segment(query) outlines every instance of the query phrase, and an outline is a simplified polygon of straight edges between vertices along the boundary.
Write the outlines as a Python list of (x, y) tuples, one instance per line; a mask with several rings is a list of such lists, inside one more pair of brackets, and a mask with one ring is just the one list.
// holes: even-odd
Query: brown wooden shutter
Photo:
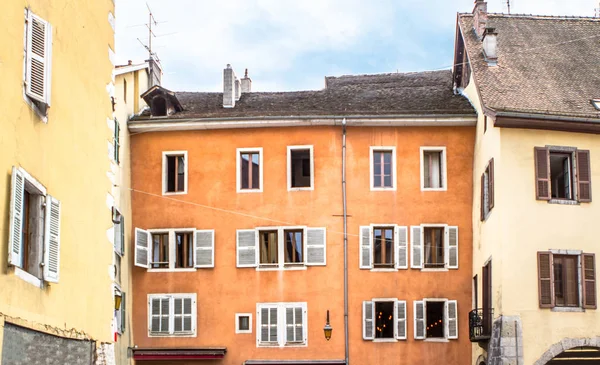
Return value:
[(577, 150), (577, 174), (579, 198), (579, 202), (591, 202), (591, 176), (590, 159), (590, 155), (589, 150)]
[(595, 254), (585, 254), (585, 252), (582, 256), (582, 267), (583, 289), (583, 308), (597, 309), (597, 298), (595, 278)]
[(488, 181), (488, 198), (489, 210), (491, 210), (494, 206), (494, 160), (493, 158), (489, 160)]
[(481, 175), (481, 191), (480, 216), (480, 220), (483, 221), (485, 220), (485, 173)]
[(535, 166), (536, 186), (536, 200), (550, 200), (551, 196), (550, 189), (550, 175), (549, 156), (549, 152), (547, 148), (543, 147), (534, 147)]
[(540, 308), (550, 308), (554, 307), (553, 273), (552, 264), (552, 254), (549, 252), (538, 252), (538, 268), (539, 290), (539, 304)]

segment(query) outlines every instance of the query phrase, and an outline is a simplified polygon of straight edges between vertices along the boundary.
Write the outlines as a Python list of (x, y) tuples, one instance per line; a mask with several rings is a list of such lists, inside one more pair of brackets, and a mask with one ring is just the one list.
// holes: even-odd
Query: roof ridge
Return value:
[[(532, 14), (520, 13), (512, 14), (492, 12), (488, 12), (488, 16), (511, 18), (541, 19), (552, 20), (577, 20), (596, 21), (600, 22), (600, 18), (592, 16), (563, 15), (552, 15)], [(473, 17), (473, 13), (458, 13), (459, 16), (468, 16)]]
[(383, 76), (404, 75), (419, 74), (434, 73), (438, 73), (446, 71), (450, 71), (450, 69), (446, 69), (442, 70), (432, 70), (418, 71), (396, 72), (385, 73), (363, 74), (346, 75), (334, 76), (326, 76), (327, 79), (335, 78), (350, 77), (354, 77), (377, 76)]

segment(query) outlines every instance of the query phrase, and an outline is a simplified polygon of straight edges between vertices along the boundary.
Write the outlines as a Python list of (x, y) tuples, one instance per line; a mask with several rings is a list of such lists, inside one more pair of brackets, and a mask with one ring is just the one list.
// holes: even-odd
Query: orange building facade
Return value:
[[(234, 107), (205, 107), (215, 100), (220, 104), (222, 93), (172, 93), (157, 86), (144, 94), (153, 115), (141, 115), (131, 120), (132, 219), (135, 229), (133, 283), (134, 358), (137, 362), (176, 363), (256, 364), (344, 364), (346, 356), (344, 289), (344, 237), (347, 237), (348, 359), (351, 364), (462, 364), (471, 361), (467, 314), (471, 308), (472, 175), (475, 114), (463, 97), (452, 95), (450, 72), (329, 78), (326, 90), (295, 93), (252, 93), (242, 85)], [(344, 98), (370, 94), (374, 89), (388, 94), (385, 108), (375, 99), (352, 103)], [(406, 96), (407, 85), (423, 82), (427, 96)], [(326, 104), (333, 98), (340, 105), (354, 105), (355, 110), (344, 116)], [(342, 169), (346, 170), (347, 236), (344, 232)], [(333, 331), (329, 340), (323, 335), (328, 310)], [(286, 117), (292, 104), (298, 117)]]

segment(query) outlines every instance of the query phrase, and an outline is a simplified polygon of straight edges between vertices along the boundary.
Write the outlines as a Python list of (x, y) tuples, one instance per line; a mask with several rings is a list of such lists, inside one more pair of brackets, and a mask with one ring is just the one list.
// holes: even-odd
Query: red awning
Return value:
[(208, 360), (223, 359), (227, 351), (225, 347), (212, 347), (208, 348), (133, 348), (133, 357), (136, 361), (177, 360)]

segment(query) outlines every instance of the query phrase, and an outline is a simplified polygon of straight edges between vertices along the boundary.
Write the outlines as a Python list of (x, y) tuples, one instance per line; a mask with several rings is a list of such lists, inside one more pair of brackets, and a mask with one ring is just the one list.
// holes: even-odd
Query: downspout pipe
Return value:
[(345, 343), (345, 364), (349, 365), (349, 339), (348, 316), (348, 260), (347, 256), (348, 252), (347, 219), (347, 202), (346, 179), (346, 119), (343, 117), (342, 124), (342, 188), (343, 210), (343, 229), (344, 251), (344, 321)]

